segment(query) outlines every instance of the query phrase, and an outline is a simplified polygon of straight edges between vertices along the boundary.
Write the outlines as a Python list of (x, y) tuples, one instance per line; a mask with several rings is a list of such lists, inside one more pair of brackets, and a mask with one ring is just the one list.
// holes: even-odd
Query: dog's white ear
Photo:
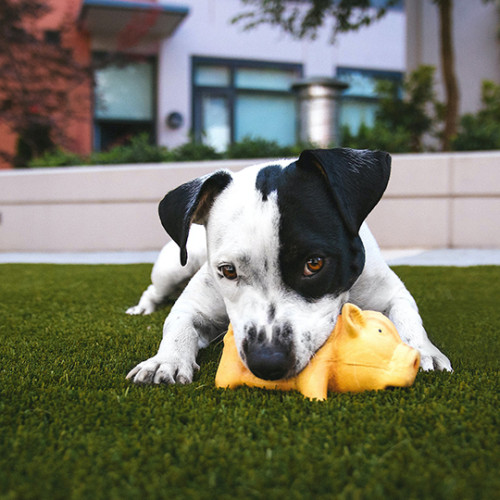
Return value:
[(212, 174), (192, 180), (169, 192), (159, 204), (159, 214), (162, 225), (170, 236), (180, 246), (180, 259), (183, 266), (187, 263), (187, 253), (186, 246), (191, 223), (205, 224), (211, 207), (217, 195), (225, 189), (232, 180), (232, 176), (229, 171), (221, 170)]
[(345, 148), (304, 150), (298, 159), (297, 166), (304, 168), (315, 168), (319, 169), (325, 180), (347, 228), (353, 234), (357, 234), (362, 223), (381, 198), (387, 186), (390, 176), (391, 158), (389, 154), (381, 151), (357, 150)]

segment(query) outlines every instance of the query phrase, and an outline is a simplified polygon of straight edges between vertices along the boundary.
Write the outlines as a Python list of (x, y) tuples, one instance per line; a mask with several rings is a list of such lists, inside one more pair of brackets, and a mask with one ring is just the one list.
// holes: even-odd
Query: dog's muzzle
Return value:
[(286, 378), (294, 364), (295, 360), (292, 349), (289, 344), (284, 343), (280, 340), (272, 341), (246, 338), (243, 347), (247, 365), (251, 372), (257, 377), (266, 380), (277, 380)]

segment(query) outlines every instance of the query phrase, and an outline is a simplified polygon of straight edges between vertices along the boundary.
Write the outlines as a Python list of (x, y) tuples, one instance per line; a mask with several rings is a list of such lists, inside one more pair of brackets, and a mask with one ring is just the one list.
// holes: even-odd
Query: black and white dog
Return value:
[(224, 170), (193, 180), (168, 193), (159, 206), (160, 221), (174, 241), (164, 247), (152, 271), (152, 283), (143, 294), (138, 305), (127, 310), (128, 314), (148, 314), (157, 309), (174, 290), (190, 279), (165, 321), (162, 341), (157, 354), (136, 366), (127, 376), (137, 383), (190, 383), (193, 378), (198, 350), (220, 336), (231, 321), (239, 354), (250, 370), (260, 378), (274, 380), (294, 376), (302, 370), (327, 339), (345, 302), (349, 301), (364, 309), (381, 311), (394, 322), (403, 341), (420, 351), (422, 369), (436, 369), (452, 371), (450, 362), (428, 339), (414, 299), (400, 280), (383, 261), (378, 247), (364, 220), (381, 198), (389, 180), (391, 159), (388, 153), (345, 149), (305, 150), (297, 160), (286, 160), (249, 167), (237, 173)]

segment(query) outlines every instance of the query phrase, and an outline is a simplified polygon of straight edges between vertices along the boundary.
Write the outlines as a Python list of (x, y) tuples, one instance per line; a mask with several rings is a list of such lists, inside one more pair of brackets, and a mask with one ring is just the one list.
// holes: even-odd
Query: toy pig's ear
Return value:
[(232, 180), (231, 172), (222, 170), (209, 175), (195, 179), (169, 192), (159, 204), (159, 214), (161, 222), (165, 230), (180, 247), (180, 259), (183, 266), (187, 263), (187, 253), (186, 246), (191, 223), (205, 224), (211, 207), (215, 199), (228, 185)]
[(298, 159), (297, 166), (304, 168), (318, 168), (328, 185), (331, 194), (342, 218), (348, 230), (353, 234), (357, 234), (362, 223), (381, 198), (387, 186), (390, 174), (391, 158), (389, 154), (381, 151), (357, 150), (345, 148), (304, 150)]
[(342, 311), (342, 319), (344, 327), (347, 332), (349, 336), (354, 338), (358, 336), (360, 331), (366, 324), (366, 320), (360, 308), (359, 308), (353, 304), (348, 303), (343, 306)]

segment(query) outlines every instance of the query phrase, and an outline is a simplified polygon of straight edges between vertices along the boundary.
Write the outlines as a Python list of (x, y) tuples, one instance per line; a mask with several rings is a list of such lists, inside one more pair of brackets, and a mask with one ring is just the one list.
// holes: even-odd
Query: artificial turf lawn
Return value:
[(200, 353), (201, 370), (191, 385), (178, 387), (133, 386), (124, 376), (136, 363), (156, 353), (166, 310), (137, 318), (123, 314), (125, 309), (135, 303), (148, 282), (150, 265), (108, 266), (0, 265), (0, 499), (11, 499), (244, 498), (410, 498), (496, 499), (500, 490), (498, 376), (500, 312), (500, 267), (450, 268), (396, 268), (416, 298), (431, 339), (451, 358), (455, 373), (419, 373), (413, 387), (358, 394), (331, 394), (326, 402), (309, 402), (298, 394), (244, 388), (228, 391), (214, 389), (214, 377), (222, 346), (221, 342)]

